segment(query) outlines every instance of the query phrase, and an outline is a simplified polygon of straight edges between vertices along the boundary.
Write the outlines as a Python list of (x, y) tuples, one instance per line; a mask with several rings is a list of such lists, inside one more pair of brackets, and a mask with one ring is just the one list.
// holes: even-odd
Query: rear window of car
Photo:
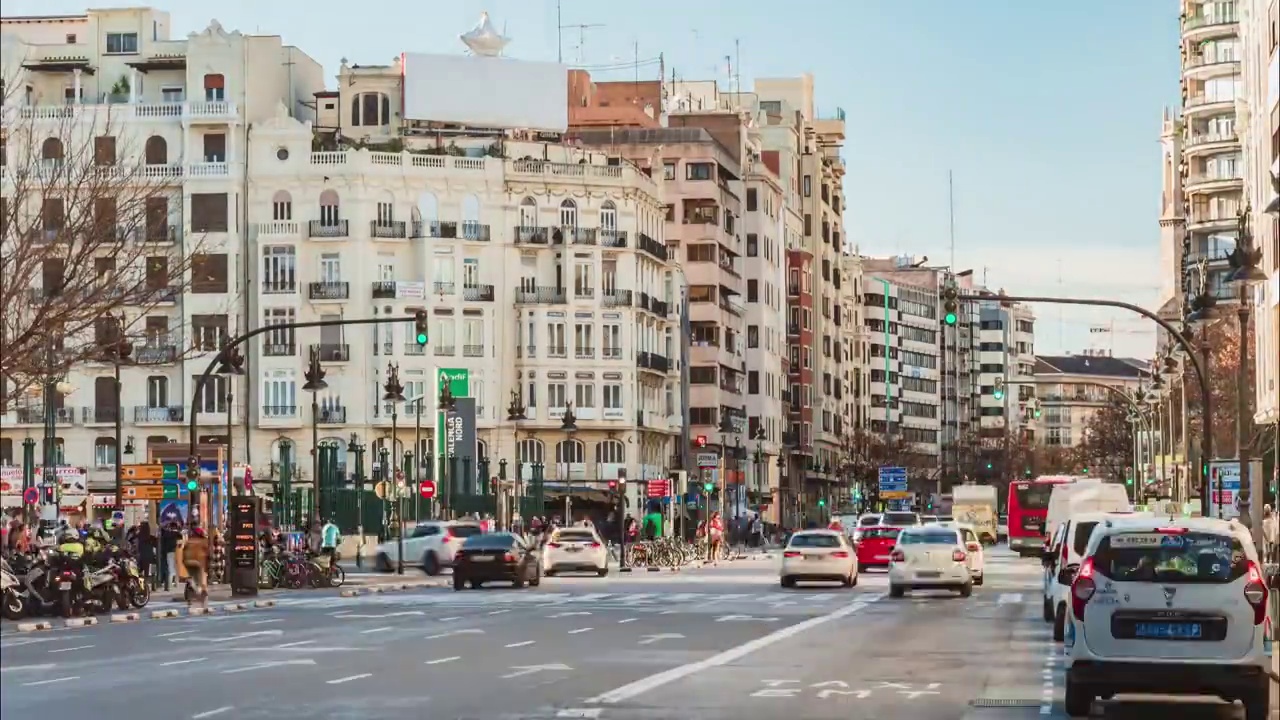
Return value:
[(512, 547), (516, 541), (516, 537), (509, 533), (491, 533), (489, 534), (476, 534), (472, 535), (466, 539), (462, 547), (465, 549), (503, 549)]
[(805, 534), (801, 535), (795, 535), (791, 538), (790, 547), (831, 548), (841, 547), (841, 543), (839, 537), (835, 535), (821, 534)]
[(954, 530), (932, 529), (927, 530), (904, 532), (899, 535), (898, 543), (902, 545), (921, 544), (957, 544), (957, 534)]
[(893, 512), (884, 514), (883, 519), (884, 524), (899, 525), (913, 525), (917, 523), (919, 519), (918, 515), (914, 513), (898, 512)]
[(1097, 525), (1097, 521), (1083, 521), (1075, 524), (1074, 532), (1073, 547), (1075, 554), (1083, 556), (1086, 551), (1091, 534)]
[(1102, 538), (1093, 556), (1095, 571), (1115, 581), (1175, 583), (1230, 583), (1244, 576), (1248, 568), (1247, 558), (1240, 542), (1235, 537), (1207, 532), (1189, 532), (1181, 534), (1170, 534), (1137, 532), (1112, 535)]
[(452, 536), (463, 538), (467, 538), (481, 534), (481, 528), (476, 525), (459, 524), (449, 526), (449, 531)]
[(860, 519), (859, 524), (862, 527), (871, 527), (879, 524), (880, 520), (880, 516), (868, 516)]
[(576, 531), (560, 531), (556, 533), (555, 538), (557, 541), (568, 542), (595, 542), (595, 537), (591, 532), (578, 530)]
[(901, 531), (899, 528), (889, 528), (876, 527), (862, 531), (862, 539), (896, 539)]

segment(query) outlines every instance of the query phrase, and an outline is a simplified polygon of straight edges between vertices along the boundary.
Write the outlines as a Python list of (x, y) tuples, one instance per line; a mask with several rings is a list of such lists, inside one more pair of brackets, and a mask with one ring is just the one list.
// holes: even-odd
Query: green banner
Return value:
[[(457, 398), (470, 397), (469, 378), (469, 370), (465, 368), (437, 368), (435, 390), (438, 396), (446, 382), (452, 397)], [(448, 434), (447, 422), (448, 418), (446, 412), (438, 411), (436, 421), (436, 470), (435, 477), (450, 483), (458, 483), (458, 478), (449, 477), (447, 438)], [(437, 493), (444, 494), (453, 488), (437, 487)], [(454, 414), (455, 423), (461, 418)], [(462, 473), (460, 468), (455, 472)]]

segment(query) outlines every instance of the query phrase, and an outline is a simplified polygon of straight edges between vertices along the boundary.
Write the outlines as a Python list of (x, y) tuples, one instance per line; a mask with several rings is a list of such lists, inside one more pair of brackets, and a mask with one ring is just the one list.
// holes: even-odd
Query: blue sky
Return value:
[[(949, 263), (947, 171), (955, 177), (956, 266), (986, 274), (989, 286), (1012, 293), (1109, 297), (1153, 307), (1158, 287), (1159, 133), (1161, 110), (1178, 96), (1178, 11), (1173, 0), (1078, 0), (1072, 4), (1039, 0), (790, 0), (784, 4), (697, 0), (647, 0), (642, 3), (563, 0), (558, 24), (556, 0), (387, 0), (356, 4), (326, 0), (222, 0), (216, 3), (156, 0), (151, 4), (172, 12), (174, 35), (202, 29), (214, 16), (228, 29), (281, 35), (323, 63), (331, 81), (341, 58), (368, 64), (389, 62), (401, 51), (451, 52), (463, 49), (456, 36), (472, 27), (485, 9), (513, 40), (507, 54), (528, 59), (556, 59), (558, 25), (597, 24), (604, 26), (562, 32), (564, 60), (595, 66), (629, 61), (665, 55), (667, 71), (687, 79), (727, 78), (725, 60), (738, 41), (743, 89), (755, 78), (814, 73), (820, 113), (847, 112), (846, 230), (864, 253), (929, 255), (930, 263)], [(1090, 343), (1089, 325), (1114, 323), (1114, 351), (1147, 358), (1155, 346), (1150, 324), (1119, 313), (1038, 306), (1037, 349), (1042, 355), (1081, 350)], [(82, 12), (84, 0), (4, 0), (4, 15)], [(630, 79), (635, 71), (594, 73), (598, 79)], [(640, 77), (657, 77), (656, 64), (639, 68)]]

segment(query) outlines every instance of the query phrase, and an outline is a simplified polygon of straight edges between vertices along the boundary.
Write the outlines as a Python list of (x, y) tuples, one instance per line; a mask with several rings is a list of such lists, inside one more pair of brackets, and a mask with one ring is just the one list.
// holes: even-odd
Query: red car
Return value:
[(901, 529), (894, 527), (876, 526), (861, 529), (861, 536), (857, 548), (857, 554), (860, 567), (888, 567), (892, 551), (896, 544), (897, 537)]

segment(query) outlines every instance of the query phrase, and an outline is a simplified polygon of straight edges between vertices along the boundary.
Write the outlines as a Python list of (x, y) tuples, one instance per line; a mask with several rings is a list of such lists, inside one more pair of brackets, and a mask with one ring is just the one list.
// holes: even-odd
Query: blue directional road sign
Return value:
[(908, 493), (907, 472), (904, 467), (880, 467), (878, 472), (880, 497), (885, 498), (902, 497)]

